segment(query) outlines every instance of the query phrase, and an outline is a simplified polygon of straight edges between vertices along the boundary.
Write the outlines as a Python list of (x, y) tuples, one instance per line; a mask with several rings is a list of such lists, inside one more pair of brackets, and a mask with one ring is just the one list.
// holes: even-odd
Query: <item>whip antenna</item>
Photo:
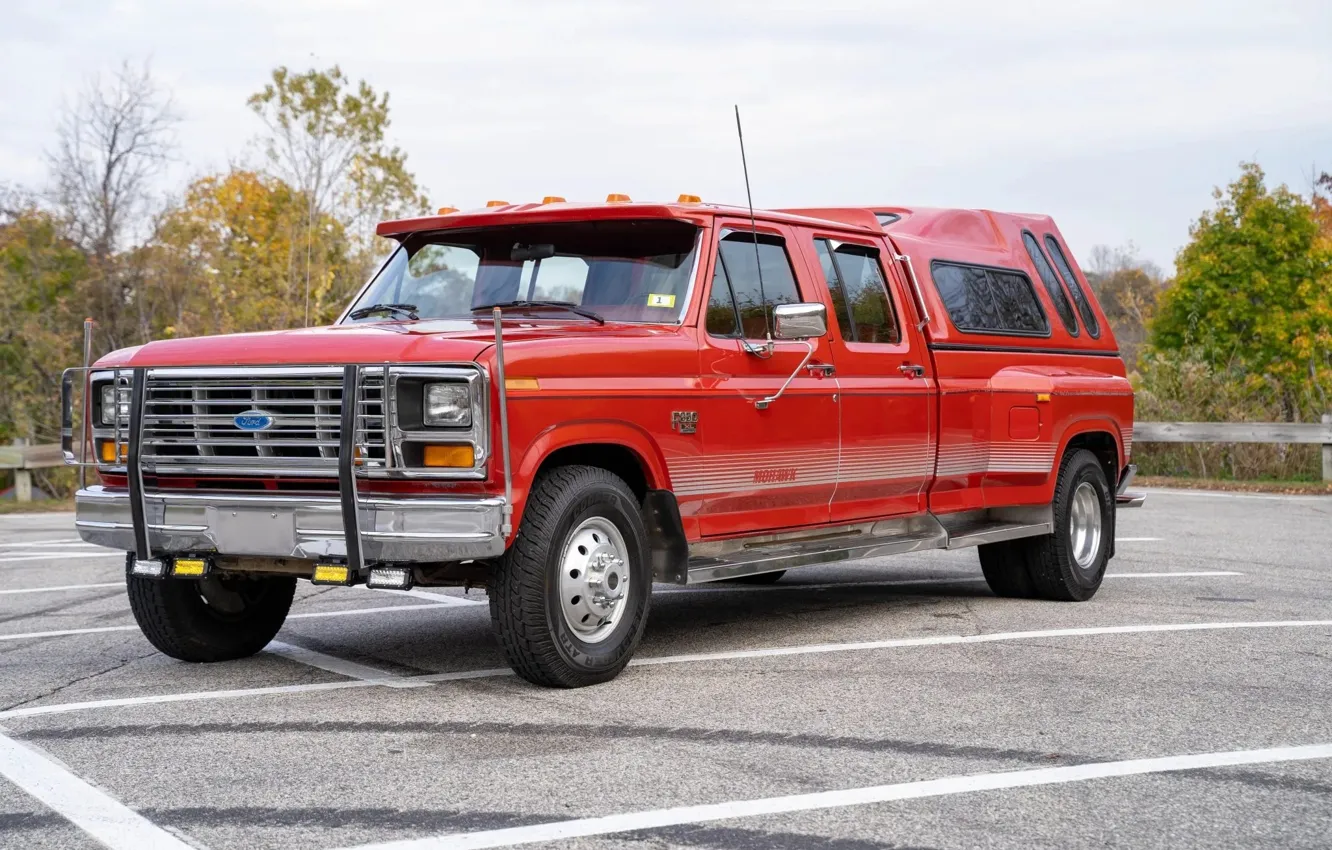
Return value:
[[(742, 127), (738, 104), (734, 108), (745, 184), (755, 257), (756, 267), (760, 292), (760, 306), (764, 317), (768, 343), (772, 344), (772, 333), (769, 309), (767, 307), (758, 242), (758, 237), (744, 145)], [(743, 327), (740, 334), (743, 338)]]

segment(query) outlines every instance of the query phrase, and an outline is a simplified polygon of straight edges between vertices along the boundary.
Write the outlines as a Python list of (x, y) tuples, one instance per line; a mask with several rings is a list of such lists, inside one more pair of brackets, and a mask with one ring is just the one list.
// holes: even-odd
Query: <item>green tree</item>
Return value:
[(59, 388), (62, 369), (79, 361), (81, 310), (85, 301), (88, 265), (85, 255), (73, 242), (62, 236), (61, 221), (52, 215), (32, 207), (9, 212), (0, 222), (0, 313), (6, 317), (0, 333), (0, 438), (5, 443), (18, 436), (40, 444), (59, 440)]
[[(329, 69), (294, 73), (285, 67), (276, 68), (264, 89), (249, 98), (248, 104), (269, 130), (262, 143), (275, 174), (300, 193), (307, 203), (307, 219), (314, 223), (327, 214), (338, 220), (351, 238), (351, 254), (362, 273), (368, 272), (380, 250), (372, 231), (378, 220), (422, 213), (429, 205), (413, 174), (406, 169), (406, 154), (385, 141), (390, 122), (388, 93), (379, 94), (364, 79), (353, 84), (336, 65)], [(307, 228), (307, 250), (312, 254), (320, 250), (315, 244), (321, 237), (319, 227)]]
[(1225, 190), (1215, 190), (1216, 208), (1204, 213), (1191, 229), (1191, 241), (1178, 253), (1176, 285), (1164, 292), (1151, 327), (1151, 344), (1160, 351), (1189, 351), (1208, 365), (1227, 371), (1254, 388), (1269, 383), (1274, 389), (1288, 421), (1313, 416), (1325, 411), (1332, 378), (1332, 250), (1320, 236), (1313, 206), (1284, 186), (1269, 190), (1257, 164), (1243, 164), (1240, 177)]

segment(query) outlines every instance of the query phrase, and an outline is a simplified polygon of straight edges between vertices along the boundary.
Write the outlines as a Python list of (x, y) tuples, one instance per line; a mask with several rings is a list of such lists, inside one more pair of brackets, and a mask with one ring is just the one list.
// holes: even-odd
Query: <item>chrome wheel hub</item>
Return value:
[(1070, 545), (1075, 562), (1082, 570), (1090, 570), (1094, 565), (1100, 545), (1102, 532), (1102, 516), (1101, 503), (1094, 485), (1084, 480), (1074, 491), (1070, 512)]
[(626, 561), (626, 548), (621, 534), (610, 520), (600, 517), (591, 517), (580, 524), (571, 532), (564, 547), (560, 570), (561, 611), (567, 625), (584, 642), (595, 643), (605, 639), (615, 628), (624, 613), (630, 582), (629, 566)]

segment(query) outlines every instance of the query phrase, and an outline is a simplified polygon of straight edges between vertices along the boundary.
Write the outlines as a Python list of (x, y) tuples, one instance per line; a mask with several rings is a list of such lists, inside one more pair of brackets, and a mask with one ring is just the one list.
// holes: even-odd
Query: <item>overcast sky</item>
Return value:
[(879, 203), (958, 206), (1050, 213), (1083, 258), (1094, 245), (1136, 242), (1143, 256), (1168, 268), (1214, 186), (1233, 180), (1241, 160), (1258, 160), (1272, 180), (1306, 192), (1314, 165), (1332, 171), (1332, 3), (1327, 0), (1137, 0), (798, 2), (794, 0), (633, 2), (465, 0), (377, 3), (354, 0), (194, 0), (190, 2), (5, 0), (0, 46), (0, 182), (41, 185), (59, 111), (90, 75), (114, 69), (122, 60), (149, 61), (183, 117), (174, 183), (257, 156), (252, 140), (261, 127), (244, 102), (280, 63), (296, 69), (336, 64), (392, 96), (391, 141), (402, 146), (433, 203), (470, 207), (490, 199), (535, 200), (546, 194), (592, 200), (617, 191), (645, 201), (694, 192), (709, 201), (745, 202), (731, 106), (742, 106), (756, 206)]

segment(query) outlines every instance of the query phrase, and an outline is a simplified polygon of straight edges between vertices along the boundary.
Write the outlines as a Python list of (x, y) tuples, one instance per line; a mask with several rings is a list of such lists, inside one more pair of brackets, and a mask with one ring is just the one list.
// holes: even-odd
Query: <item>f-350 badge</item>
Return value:
[(673, 411), (671, 415), (671, 421), (672, 429), (677, 431), (682, 434), (695, 434), (698, 421), (698, 413), (695, 411)]

